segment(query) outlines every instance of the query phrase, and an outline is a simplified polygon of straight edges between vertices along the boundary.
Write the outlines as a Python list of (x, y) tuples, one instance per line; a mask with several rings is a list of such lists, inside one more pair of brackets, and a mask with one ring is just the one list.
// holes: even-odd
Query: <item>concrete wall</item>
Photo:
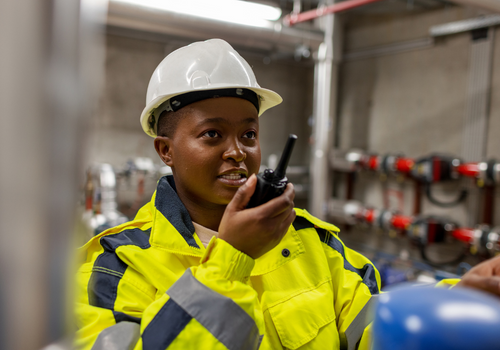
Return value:
[[(463, 139), (463, 119), (466, 111), (472, 39), (469, 32), (436, 39), (431, 46), (416, 50), (396, 53), (343, 62), (340, 69), (341, 74), (338, 119), (338, 132), (337, 147), (343, 149), (357, 148), (378, 154), (401, 153), (410, 157), (418, 157), (437, 152), (460, 156)], [(345, 51), (350, 52), (428, 38), (430, 26), (476, 17), (483, 13), (476, 9), (451, 6), (435, 11), (393, 16), (369, 16), (345, 17)], [(414, 185), (408, 181), (398, 181), (393, 177), (382, 183), (378, 175), (365, 173), (359, 176), (356, 184), (355, 199), (378, 208), (384, 208), (384, 195), (391, 209), (399, 209), (409, 216), (413, 213)], [(497, 26), (495, 33), (491, 100), (486, 159), (493, 158), (500, 159), (500, 142), (497, 136), (500, 132), (500, 30)], [(462, 225), (481, 222), (480, 212), (474, 214), (466, 204), (451, 208), (437, 207), (424, 198), (422, 213), (449, 216)], [(435, 196), (443, 200), (452, 200), (463, 187), (472, 187), (470, 202), (475, 197), (480, 208), (482, 202), (481, 191), (472, 186), (472, 180), (434, 186)], [(337, 177), (337, 192), (340, 199), (345, 196), (345, 177), (339, 173)], [(497, 197), (494, 225), (500, 224), (500, 202)]]
[[(437, 39), (432, 46), (423, 49), (342, 62), (340, 70), (337, 147), (343, 149), (357, 148), (378, 153), (401, 153), (410, 157), (417, 157), (436, 152), (460, 155), (462, 141), (463, 117), (465, 113), (469, 72), (471, 39), (468, 33)], [(110, 163), (119, 169), (130, 159), (137, 157), (149, 157), (159, 164), (151, 139), (141, 131), (138, 119), (145, 102), (145, 93), (151, 73), (164, 56), (181, 45), (179, 42), (158, 42), (135, 39), (108, 34), (107, 39), (106, 84), (96, 116), (93, 121), (92, 143), (87, 155), (88, 163), (97, 162)], [(311, 129), (307, 122), (312, 113), (313, 73), (312, 63), (307, 64), (284, 60), (264, 64), (262, 58), (246, 52), (241, 53), (253, 67), (261, 86), (275, 90), (284, 97), (283, 104), (265, 113), (261, 120), (261, 140), (264, 165), (270, 154), (280, 154), (288, 133), (298, 133), (299, 140), (291, 161), (291, 165), (307, 165), (309, 160), (309, 137)], [(427, 38), (431, 26), (478, 16), (482, 12), (472, 9), (452, 6), (438, 10), (395, 15), (357, 14), (345, 16), (345, 52), (349, 52)], [(360, 175), (356, 185), (355, 198), (376, 207), (382, 207), (385, 199), (393, 209), (400, 209), (406, 214), (413, 214), (413, 183), (392, 178), (382, 184), (377, 175), (365, 173)], [(500, 130), (500, 78), (499, 63), (500, 37), (497, 32), (492, 82), (491, 111), (487, 144), (487, 156), (500, 159), (500, 142), (496, 135)], [(437, 207), (423, 199), (423, 212), (450, 216), (465, 225), (470, 214), (466, 206), (459, 206), (449, 210)], [(458, 189), (468, 183), (454, 183), (435, 187), (436, 197), (450, 200), (455, 197)], [(345, 194), (344, 178), (340, 174), (337, 178), (337, 195), (342, 198)], [(146, 193), (154, 190), (154, 181), (149, 181)]]

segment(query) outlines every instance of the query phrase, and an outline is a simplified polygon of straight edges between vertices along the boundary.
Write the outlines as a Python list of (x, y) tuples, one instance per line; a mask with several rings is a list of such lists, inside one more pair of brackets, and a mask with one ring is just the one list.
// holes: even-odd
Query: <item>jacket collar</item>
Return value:
[[(176, 190), (174, 179), (172, 175), (168, 175), (161, 178), (158, 183), (156, 192), (152, 199), (154, 203), (155, 211), (153, 221), (153, 229), (151, 235), (152, 244), (160, 247), (174, 250), (189, 254), (202, 255), (202, 249), (193, 236), (195, 229), (190, 216), (186, 208), (178, 196)], [(176, 231), (179, 235), (171, 234)]]

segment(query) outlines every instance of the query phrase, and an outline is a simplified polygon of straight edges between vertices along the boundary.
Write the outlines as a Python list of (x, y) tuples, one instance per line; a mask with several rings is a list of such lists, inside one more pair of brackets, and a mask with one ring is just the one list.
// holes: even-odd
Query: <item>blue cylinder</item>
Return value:
[(373, 328), (373, 350), (492, 350), (500, 350), (500, 300), (492, 296), (472, 290), (459, 288), (449, 289), (426, 287), (407, 287), (382, 294), (376, 307)]

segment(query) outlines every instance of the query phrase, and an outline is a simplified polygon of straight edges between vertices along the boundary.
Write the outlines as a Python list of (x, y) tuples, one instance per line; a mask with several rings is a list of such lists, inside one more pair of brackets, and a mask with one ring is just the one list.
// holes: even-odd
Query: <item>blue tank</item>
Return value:
[(460, 288), (448, 289), (428, 287), (405, 287), (380, 295), (375, 311), (375, 316), (373, 326), (373, 350), (500, 350), (500, 299), (474, 290)]

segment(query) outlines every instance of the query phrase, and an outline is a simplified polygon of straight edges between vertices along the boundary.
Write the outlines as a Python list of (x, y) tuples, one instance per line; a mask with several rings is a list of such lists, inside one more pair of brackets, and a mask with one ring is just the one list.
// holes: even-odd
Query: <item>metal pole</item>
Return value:
[[(47, 232), (48, 218), (47, 204), (48, 190), (46, 186), (48, 179), (47, 125), (43, 121), (47, 111), (43, 92), (46, 52), (48, 41), (50, 0), (20, 0), (18, 1), (0, 1), (0, 46), (2, 50), (0, 57), (0, 108), (1, 125), (0, 130), (0, 306), (1, 348), (15, 350), (40, 348), (46, 340), (46, 325), (42, 321), (48, 311), (46, 302), (48, 294), (44, 280), (46, 263), (46, 256), (44, 236)], [(23, 25), (19, 26), (19, 18), (23, 18)]]
[[(325, 219), (327, 214), (327, 200), (331, 194), (331, 175), (328, 160), (328, 154), (333, 145), (333, 129), (335, 125), (333, 115), (336, 108), (336, 93), (338, 66), (340, 59), (341, 38), (339, 20), (333, 13), (319, 19), (319, 26), (325, 33), (324, 41), (318, 48), (315, 69), (315, 79), (312, 144), (310, 170), (311, 187), (309, 209), (311, 213), (321, 219)], [(328, 0), (326, 4), (331, 4), (334, 0)]]
[(74, 224), (79, 181), (82, 171), (83, 117), (90, 115), (83, 112), (92, 110), (88, 90), (97, 91), (96, 86), (87, 84), (94, 78), (93, 72), (100, 72), (98, 65), (89, 70), (87, 64), (94, 64), (98, 55), (88, 55), (96, 52), (89, 41), (80, 39), (91, 35), (81, 16), (87, 9), (86, 3), (91, 2), (95, 10), (100, 0), (0, 0), (0, 97), (0, 348), (11, 350), (35, 350), (71, 334), (71, 314), (67, 300), (70, 294), (67, 289), (72, 280), (67, 278), (72, 261)]

